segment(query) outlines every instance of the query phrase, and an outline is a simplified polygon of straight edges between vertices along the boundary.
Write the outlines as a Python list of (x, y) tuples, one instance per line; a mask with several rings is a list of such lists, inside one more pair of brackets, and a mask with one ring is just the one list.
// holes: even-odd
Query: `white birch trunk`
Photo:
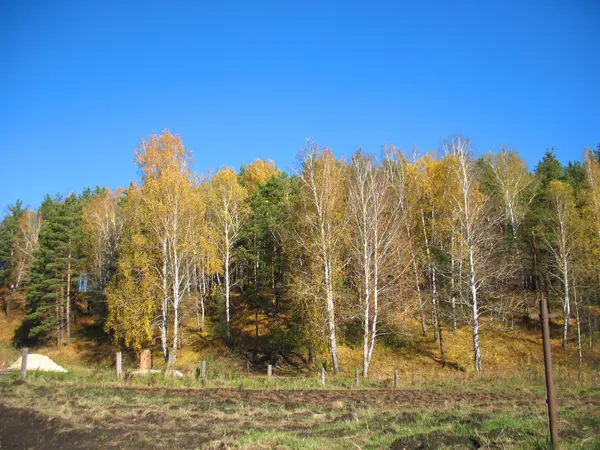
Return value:
[(162, 285), (163, 299), (161, 307), (161, 345), (165, 362), (168, 362), (169, 357), (168, 328), (168, 292), (167, 269), (167, 242), (164, 238), (162, 246), (163, 254), (162, 269), (161, 273), (162, 277)]
[(569, 289), (568, 266), (568, 261), (565, 254), (563, 252), (563, 280), (564, 288), (563, 311), (563, 336), (562, 345), (566, 352), (566, 346), (568, 338), (568, 324), (570, 316), (570, 308)]
[(230, 260), (229, 233), (226, 226), (226, 243), (225, 266), (225, 302), (226, 324), (226, 338), (229, 339), (231, 331), (230, 330), (230, 266), (229, 268)]

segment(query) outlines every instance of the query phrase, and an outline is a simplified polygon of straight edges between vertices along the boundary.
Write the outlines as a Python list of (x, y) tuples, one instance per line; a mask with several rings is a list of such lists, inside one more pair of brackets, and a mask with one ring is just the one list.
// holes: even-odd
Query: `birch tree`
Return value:
[(231, 334), (231, 327), (230, 298), (232, 283), (231, 271), (233, 260), (233, 251), (241, 236), (242, 225), (248, 214), (246, 201), (247, 197), (247, 190), (239, 182), (237, 174), (231, 168), (222, 168), (210, 181), (211, 190), (210, 199), (211, 214), (218, 232), (216, 242), (223, 266), (225, 286), (224, 285), (225, 303), (226, 337), (229, 341)]
[(394, 146), (389, 146), (384, 149), (385, 155), (385, 167), (391, 188), (391, 194), (399, 208), (399, 216), (404, 230), (411, 261), (412, 274), (416, 295), (422, 335), (426, 337), (427, 329), (424, 308), (424, 301), (421, 286), (422, 273), (421, 269), (422, 259), (419, 250), (420, 242), (417, 236), (421, 235), (420, 231), (420, 217), (417, 221), (419, 191), (418, 174), (415, 165), (410, 163), (404, 154)]
[(472, 330), (474, 368), (479, 375), (483, 369), (480, 338), (480, 324), (481, 306), (480, 291), (484, 282), (494, 276), (501, 277), (503, 268), (494, 257), (497, 244), (497, 236), (495, 231), (501, 218), (490, 213), (488, 199), (482, 193), (478, 185), (478, 168), (472, 156), (472, 152), (469, 140), (463, 137), (456, 137), (443, 145), (449, 158), (453, 158), (450, 162), (459, 191), (453, 195), (453, 202), (456, 212), (458, 229), (456, 234), (460, 242), (458, 247), (464, 247), (466, 271), (466, 292), (461, 300), (470, 308), (470, 322)]
[(11, 275), (13, 290), (17, 290), (27, 278), (27, 274), (35, 253), (39, 246), (38, 240), (42, 222), (42, 214), (31, 209), (27, 209), (19, 219), (18, 227), (13, 244), (13, 253), (14, 257), (13, 264), (13, 269)]
[(343, 162), (335, 159), (330, 149), (321, 149), (310, 140), (300, 154), (302, 169), (299, 175), (301, 206), (306, 233), (299, 236), (299, 241), (308, 257), (312, 259), (322, 274), (323, 284), (317, 295), (319, 305), (325, 312), (325, 323), (327, 331), (328, 343), (334, 372), (338, 373), (340, 369), (337, 346), (335, 278), (337, 274), (339, 261), (339, 253), (345, 229), (343, 210), (345, 195), (344, 173), (345, 167)]
[(552, 276), (560, 281), (562, 288), (561, 300), (563, 308), (563, 326), (562, 347), (566, 349), (568, 334), (568, 324), (571, 312), (570, 301), (570, 287), (571, 267), (575, 249), (576, 215), (573, 191), (569, 185), (557, 180), (552, 180), (549, 185), (549, 191), (552, 208), (552, 213), (549, 225), (551, 236), (546, 241), (551, 258)]
[(359, 151), (351, 158), (348, 197), (348, 207), (353, 225), (352, 229), (351, 246), (359, 264), (360, 296), (362, 309), (363, 335), (363, 376), (367, 378), (369, 366), (375, 346), (380, 318), (382, 293), (387, 290), (389, 284), (398, 274), (391, 270), (396, 260), (393, 246), (400, 225), (399, 220), (400, 206), (390, 195), (391, 186), (385, 172), (374, 164), (373, 160)]
[(519, 157), (515, 151), (510, 151), (503, 148), (494, 156), (491, 166), (494, 177), (496, 191), (504, 209), (504, 216), (511, 234), (513, 246), (520, 269), (519, 273), (523, 290), (525, 313), (529, 314), (529, 305), (527, 299), (525, 276), (525, 271), (518, 242), (519, 229), (526, 215), (529, 202), (533, 199), (533, 195), (527, 195), (530, 190), (533, 180), (528, 171), (525, 162)]
[[(195, 246), (193, 230), (198, 218), (190, 170), (191, 153), (185, 149), (179, 136), (175, 136), (167, 130), (159, 136), (153, 135), (136, 150), (136, 159), (143, 174), (143, 184), (141, 188), (141, 205), (144, 221), (151, 238), (150, 241), (155, 247), (153, 254), (157, 255), (152, 264), (161, 281), (162, 301), (161, 340), (163, 356), (171, 368), (176, 364), (178, 341), (180, 304), (186, 292), (193, 263)], [(169, 307), (172, 307), (172, 340), (170, 348), (168, 343), (169, 335)]]
[(109, 281), (115, 270), (117, 251), (123, 231), (124, 219), (123, 208), (119, 203), (123, 194), (122, 190), (118, 189), (111, 193), (110, 189), (105, 189), (102, 193), (96, 194), (91, 197), (83, 208), (82, 220), (87, 258), (88, 277), (91, 283), (98, 291), (100, 295), (104, 294)]

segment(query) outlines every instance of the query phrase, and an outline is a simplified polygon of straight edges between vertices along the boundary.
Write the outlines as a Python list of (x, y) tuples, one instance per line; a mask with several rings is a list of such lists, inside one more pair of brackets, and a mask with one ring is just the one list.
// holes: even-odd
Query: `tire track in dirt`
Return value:
[(530, 394), (516, 393), (467, 392), (463, 393), (448, 393), (431, 390), (283, 390), (254, 390), (210, 388), (202, 389), (135, 388), (122, 387), (113, 389), (120, 392), (148, 396), (177, 397), (186, 397), (208, 402), (218, 402), (236, 404), (241, 402), (255, 405), (260, 404), (290, 408), (329, 404), (340, 402), (369, 405), (390, 406), (409, 406), (430, 408), (436, 405), (444, 405), (465, 402), (475, 404), (497, 404), (510, 402), (517, 405), (544, 402), (544, 397)]

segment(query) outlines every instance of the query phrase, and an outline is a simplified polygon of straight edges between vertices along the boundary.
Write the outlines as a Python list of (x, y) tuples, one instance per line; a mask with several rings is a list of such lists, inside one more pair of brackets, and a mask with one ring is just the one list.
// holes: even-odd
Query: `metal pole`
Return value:
[(546, 383), (548, 419), (551, 438), (552, 447), (557, 449), (558, 443), (557, 416), (556, 405), (556, 400), (554, 386), (552, 362), (548, 313), (545, 293), (542, 291), (540, 303), (540, 315), (542, 327), (545, 373)]

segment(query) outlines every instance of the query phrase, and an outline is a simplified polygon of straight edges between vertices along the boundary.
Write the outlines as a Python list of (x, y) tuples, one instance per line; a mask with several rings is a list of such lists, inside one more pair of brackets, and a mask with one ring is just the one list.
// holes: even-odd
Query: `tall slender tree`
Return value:
[(224, 288), (225, 302), (225, 330), (227, 341), (231, 335), (231, 314), (230, 307), (232, 280), (232, 275), (231, 271), (234, 260), (234, 249), (241, 237), (242, 226), (248, 215), (247, 191), (240, 183), (237, 175), (233, 169), (223, 168), (210, 180), (210, 198), (209, 203), (214, 227), (217, 231), (216, 243), (223, 266), (225, 284)]

